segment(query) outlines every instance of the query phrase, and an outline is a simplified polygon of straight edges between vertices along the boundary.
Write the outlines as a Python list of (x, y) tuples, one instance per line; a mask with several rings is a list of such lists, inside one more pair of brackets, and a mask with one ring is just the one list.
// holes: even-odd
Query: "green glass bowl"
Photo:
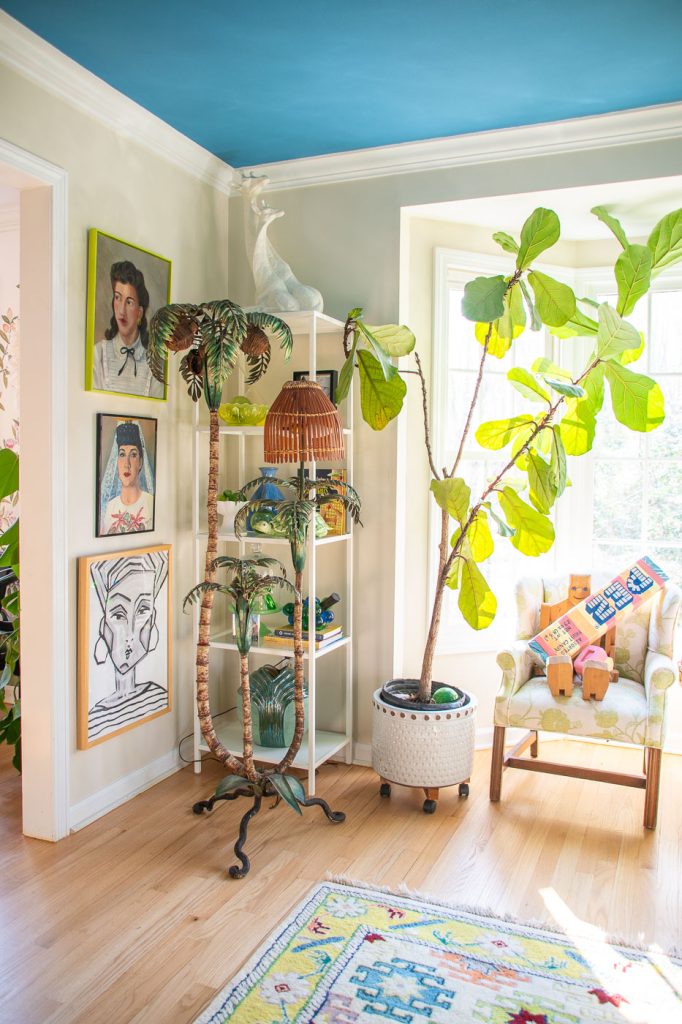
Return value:
[(268, 405), (245, 402), (232, 401), (221, 404), (218, 410), (219, 417), (227, 424), (231, 426), (260, 426), (264, 424), (269, 407)]

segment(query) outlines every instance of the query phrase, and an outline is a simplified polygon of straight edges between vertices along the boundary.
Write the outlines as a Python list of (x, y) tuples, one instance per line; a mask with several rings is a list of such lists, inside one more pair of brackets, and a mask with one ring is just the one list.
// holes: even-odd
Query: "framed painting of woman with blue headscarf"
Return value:
[(97, 414), (97, 480), (96, 537), (105, 536), (149, 532), (155, 529), (155, 484), (157, 420), (149, 417), (126, 417), (118, 415)]

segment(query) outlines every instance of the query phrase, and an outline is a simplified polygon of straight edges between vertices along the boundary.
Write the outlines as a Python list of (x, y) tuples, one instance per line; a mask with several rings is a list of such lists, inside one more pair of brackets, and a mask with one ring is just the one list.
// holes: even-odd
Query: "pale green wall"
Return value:
[[(667, 141), (548, 156), (370, 179), (365, 181), (314, 186), (266, 193), (268, 204), (286, 212), (271, 229), (271, 241), (301, 281), (318, 286), (325, 299), (325, 311), (342, 319), (353, 305), (364, 306), (369, 322), (385, 322), (407, 317), (408, 290), (400, 283), (401, 251), (401, 207), (421, 204), (673, 175), (679, 172), (682, 159), (682, 141)], [(356, 739), (359, 744), (370, 744), (370, 693), (393, 672), (395, 521), (393, 498), (396, 486), (397, 432), (393, 425), (377, 437), (363, 427), (356, 434), (356, 483), (363, 500), (363, 529), (358, 531), (356, 550)], [(253, 298), (252, 282), (243, 244), (241, 199), (231, 200), (230, 275), (232, 298), (248, 304)], [(489, 699), (497, 676), (491, 658), (467, 657), (466, 675), (472, 689), (480, 691), (483, 706), (478, 725), (489, 725)], [(419, 649), (424, 634), (423, 615), (416, 613), (407, 630), (407, 650), (414, 652), (404, 668), (415, 672), (414, 651)], [(423, 595), (423, 579), (407, 580), (414, 583), (415, 608)], [(423, 480), (414, 487), (410, 480), (409, 494), (420, 491)]]
[[(193, 659), (190, 617), (182, 614), (181, 597), (194, 582), (194, 547), (189, 532), (191, 524), (191, 492), (184, 484), (191, 472), (191, 402), (173, 365), (169, 402), (161, 403), (89, 393), (84, 390), (87, 232), (93, 226), (172, 259), (172, 299), (180, 301), (226, 296), (228, 201), (223, 194), (35, 85), (7, 67), (0, 64), (0, 134), (11, 143), (68, 171), (67, 349), (63, 355), (68, 364), (68, 495), (67, 539), (69, 562), (69, 631), (71, 714), (70, 790), (72, 806), (176, 750), (178, 737), (191, 729), (191, 688)], [(75, 750), (76, 694), (76, 557), (149, 544), (171, 543), (174, 557), (173, 606), (174, 625), (173, 678), (176, 705), (171, 713), (87, 751)], [(156, 531), (136, 537), (113, 541), (94, 537), (95, 471), (95, 419), (97, 411), (158, 417)], [(22, 373), (40, 373), (40, 368), (22, 353)], [(41, 410), (22, 410), (22, 415), (39, 415)], [(31, 541), (22, 530), (22, 544)]]

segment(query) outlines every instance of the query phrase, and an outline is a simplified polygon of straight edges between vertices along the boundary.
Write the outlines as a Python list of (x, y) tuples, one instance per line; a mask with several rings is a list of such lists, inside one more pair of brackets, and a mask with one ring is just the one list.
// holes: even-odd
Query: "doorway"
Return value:
[(22, 829), (25, 835), (55, 841), (68, 833), (68, 768), (70, 747), (68, 629), (68, 588), (65, 514), (66, 504), (66, 172), (0, 139), (0, 185), (17, 191), (19, 198), (19, 227), (22, 349), (32, 354), (20, 376), (19, 397), (21, 424), (20, 491), (22, 500), (20, 569), (22, 605), (21, 620), (22, 727)]

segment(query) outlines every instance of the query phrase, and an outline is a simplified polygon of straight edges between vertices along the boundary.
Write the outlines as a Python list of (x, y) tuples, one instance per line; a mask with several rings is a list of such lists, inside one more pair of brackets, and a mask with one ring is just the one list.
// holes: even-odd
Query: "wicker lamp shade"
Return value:
[(338, 411), (318, 383), (307, 380), (286, 381), (266, 416), (264, 431), (264, 458), (266, 462), (276, 463), (342, 460), (345, 456), (343, 433)]

